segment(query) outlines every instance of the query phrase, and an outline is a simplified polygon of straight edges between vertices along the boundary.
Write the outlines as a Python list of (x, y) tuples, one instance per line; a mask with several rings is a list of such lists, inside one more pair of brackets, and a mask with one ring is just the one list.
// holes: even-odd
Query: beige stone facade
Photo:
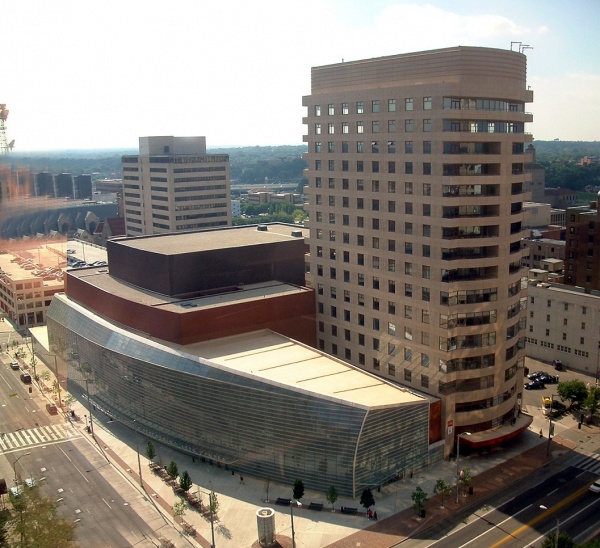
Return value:
[(140, 155), (128, 155), (122, 157), (123, 177), (123, 206), (128, 237), (227, 226), (231, 225), (229, 156), (206, 154), (206, 137), (172, 137), (140, 137)]
[(310, 236), (308, 284), (316, 289), (319, 348), (367, 370), (442, 400), (441, 430), (448, 455), (459, 432), (485, 432), (510, 421), (518, 411), (522, 388), (526, 309), (526, 277), (520, 267), (523, 208), (529, 176), (524, 170), (525, 148), (532, 139), (524, 125), (533, 120), (525, 105), (534, 99), (526, 84), (526, 57), (520, 53), (494, 49), (459, 47), (336, 64), (312, 69), (312, 94), (305, 97), (308, 153), (307, 188)]

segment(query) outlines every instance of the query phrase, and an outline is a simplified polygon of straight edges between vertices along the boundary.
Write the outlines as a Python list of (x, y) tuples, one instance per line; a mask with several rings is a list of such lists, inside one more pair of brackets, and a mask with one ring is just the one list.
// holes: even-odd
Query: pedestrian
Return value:
[(244, 484), (244, 478), (241, 474), (240, 476), (240, 483), (243, 484)]
[(369, 508), (367, 513), (367, 517), (370, 521), (372, 518), (373, 514), (371, 509)]
[(541, 428), (539, 432), (539, 437), (542, 438), (543, 436), (543, 432)]
[(378, 519), (377, 512), (375, 511), (373, 515), (373, 518), (376, 522)]

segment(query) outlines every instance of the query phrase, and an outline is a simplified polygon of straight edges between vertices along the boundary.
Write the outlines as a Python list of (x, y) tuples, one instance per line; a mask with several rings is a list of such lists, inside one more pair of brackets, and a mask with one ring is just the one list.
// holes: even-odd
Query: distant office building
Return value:
[(75, 199), (92, 199), (92, 184), (91, 175), (86, 174), (82, 174), (74, 177), (73, 182), (73, 189), (74, 191), (72, 197)]
[(536, 158), (536, 151), (533, 144), (529, 144), (525, 150), (526, 157), (525, 170), (531, 174), (531, 178), (525, 184), (525, 191), (530, 193), (530, 200), (533, 202), (545, 202), (545, 168), (538, 164)]
[(5, 163), (0, 165), (0, 203), (9, 201), (34, 195), (34, 186), (32, 176), (28, 167), (20, 167), (14, 168), (9, 164)]
[(96, 180), (94, 184), (95, 188), (95, 191), (101, 194), (117, 194), (122, 192), (123, 186), (123, 179), (103, 179), (101, 180)]
[(52, 197), (56, 197), (54, 186), (54, 176), (47, 172), (40, 172), (35, 175), (35, 195), (39, 197), (45, 196)]
[(458, 433), (470, 432), (460, 442), (473, 446), (494, 445), (525, 430), (531, 419), (519, 416), (525, 351), (527, 280), (521, 268), (521, 244), (525, 187), (531, 176), (524, 170), (526, 144), (533, 139), (524, 126), (533, 119), (525, 107), (534, 98), (526, 83), (526, 55), (511, 51), (471, 47), (458, 47), (313, 67), (311, 94), (302, 101), (307, 110), (307, 194), (310, 235), (309, 284), (317, 293), (318, 348), (371, 372), (442, 399), (441, 433), (445, 455), (451, 453)]
[(72, 174), (66, 173), (62, 173), (54, 176), (54, 187), (56, 192), (55, 197), (60, 197), (73, 198), (74, 192), (73, 182), (73, 178)]
[(523, 267), (529, 269), (544, 269), (543, 263), (546, 259), (558, 259), (564, 262), (565, 254), (565, 241), (545, 238), (525, 238), (520, 242), (524, 251), (522, 258)]
[(549, 203), (554, 208), (564, 209), (575, 206), (579, 203), (579, 197), (578, 192), (573, 190), (560, 188), (546, 188), (542, 202)]
[(176, 137), (141, 137), (139, 154), (123, 156), (122, 161), (124, 194), (123, 199), (127, 232), (129, 236), (147, 235), (226, 226), (231, 225), (229, 159), (228, 155), (206, 153), (206, 137)]
[[(600, 238), (598, 234), (600, 227), (600, 215), (596, 202), (592, 206), (585, 206), (569, 208), (566, 213), (567, 220), (565, 262), (565, 282), (570, 285), (578, 286), (588, 290), (600, 290)], [(600, 193), (598, 199), (600, 200)]]
[(232, 218), (236, 218), (241, 216), (241, 204), (240, 200), (231, 200), (231, 212)]

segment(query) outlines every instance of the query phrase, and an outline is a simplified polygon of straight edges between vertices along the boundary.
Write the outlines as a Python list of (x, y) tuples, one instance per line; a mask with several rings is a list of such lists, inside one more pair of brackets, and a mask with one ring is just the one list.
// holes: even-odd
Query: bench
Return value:
[(323, 509), (323, 503), (317, 503), (311, 502), (309, 505), (309, 510), (313, 510), (320, 511)]
[(343, 507), (342, 506), (341, 511), (344, 514), (354, 515), (356, 514), (358, 510), (357, 508)]
[(289, 498), (284, 498), (278, 497), (276, 501), (276, 504), (280, 505), (289, 506), (291, 503), (291, 499)]

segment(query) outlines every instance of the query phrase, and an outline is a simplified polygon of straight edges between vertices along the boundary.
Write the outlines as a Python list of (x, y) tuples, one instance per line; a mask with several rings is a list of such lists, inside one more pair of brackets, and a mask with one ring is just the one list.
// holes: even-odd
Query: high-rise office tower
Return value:
[(445, 439), (444, 452), (449, 454), (458, 434), (466, 434), (461, 440), (470, 445), (492, 445), (523, 431), (527, 418), (520, 418), (527, 297), (524, 275), (520, 267), (524, 187), (530, 176), (524, 172), (524, 150), (532, 138), (524, 129), (532, 119), (525, 106), (534, 96), (526, 84), (526, 56), (519, 52), (471, 47), (459, 47), (313, 67), (311, 93), (302, 100), (307, 110), (307, 159), (310, 265), (307, 281), (317, 292), (318, 343), (320, 348), (362, 368), (440, 399), (440, 419), (432, 421), (431, 439)]
[(124, 206), (127, 232), (129, 236), (146, 235), (231, 225), (229, 161), (228, 155), (206, 153), (206, 137), (184, 137), (162, 136), (158, 137), (141, 137), (139, 155), (122, 156)]

